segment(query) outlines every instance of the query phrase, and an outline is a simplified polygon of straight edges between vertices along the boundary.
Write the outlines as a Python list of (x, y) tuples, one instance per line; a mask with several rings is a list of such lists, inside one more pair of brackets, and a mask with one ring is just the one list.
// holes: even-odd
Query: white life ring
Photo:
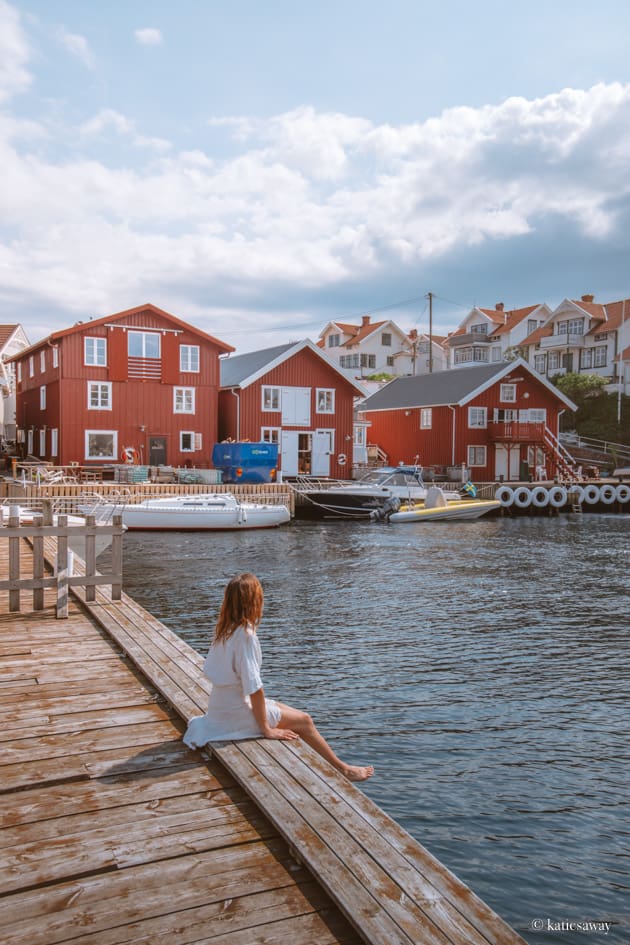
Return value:
[(555, 485), (549, 491), (549, 501), (551, 506), (555, 508), (561, 508), (566, 504), (568, 495), (566, 487)]
[(600, 501), (604, 504), (609, 505), (613, 504), (616, 500), (616, 487), (610, 484), (603, 484), (600, 489)]
[(576, 496), (578, 504), (584, 502), (584, 487), (574, 482), (570, 487), (568, 491), (568, 496)]
[(139, 456), (138, 452), (132, 447), (123, 447), (121, 454), (121, 459), (123, 463), (128, 464), (136, 464), (138, 460)]
[(340, 453), (337, 457), (337, 463), (342, 466), (346, 464), (347, 460), (346, 454), (342, 453)]
[(596, 505), (600, 500), (600, 489), (594, 484), (589, 484), (584, 487), (584, 494), (583, 501), (590, 505)]
[(545, 508), (549, 503), (549, 492), (544, 486), (537, 486), (532, 490), (531, 499), (533, 505), (538, 508)]
[(519, 486), (514, 492), (514, 504), (519, 508), (524, 509), (529, 507), (532, 501), (532, 493), (530, 489), (524, 486)]
[(495, 494), (495, 499), (501, 502), (502, 507), (510, 507), (514, 501), (514, 495), (513, 490), (509, 486), (503, 485), (498, 488)]
[(617, 486), (615, 490), (616, 494), (616, 498), (618, 502), (623, 503), (627, 503), (630, 499), (630, 485), (622, 483)]

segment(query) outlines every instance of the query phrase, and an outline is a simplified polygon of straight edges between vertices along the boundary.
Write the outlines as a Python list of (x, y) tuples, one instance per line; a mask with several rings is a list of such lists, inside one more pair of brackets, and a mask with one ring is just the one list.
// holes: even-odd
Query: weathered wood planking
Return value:
[[(87, 945), (226, 943), (287, 942), (297, 945), (360, 945), (355, 932), (305, 870), (297, 865), (265, 816), (220, 764), (188, 750), (181, 741), (182, 720), (82, 606), (70, 600), (68, 621), (56, 621), (49, 591), (44, 610), (36, 616), (0, 612), (0, 680), (0, 707), (4, 723), (0, 733), (0, 941), (5, 945), (52, 945), (65, 942)], [(166, 633), (158, 646), (153, 639), (152, 658), (179, 663), (182, 653)], [(199, 659), (192, 653), (189, 674), (199, 674)], [(171, 687), (186, 681), (163, 672)], [(119, 630), (131, 646), (131, 627)]]

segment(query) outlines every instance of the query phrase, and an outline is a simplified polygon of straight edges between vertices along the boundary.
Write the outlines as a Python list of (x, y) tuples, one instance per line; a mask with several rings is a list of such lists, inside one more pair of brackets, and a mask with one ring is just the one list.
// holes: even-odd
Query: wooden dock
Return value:
[[(207, 686), (201, 674), (202, 657), (124, 594), (117, 602), (101, 587), (93, 603), (74, 587), (67, 620), (56, 619), (52, 591), (43, 611), (8, 614), (8, 595), (0, 592), (0, 698), (4, 723), (0, 737), (0, 892), (0, 941), (5, 945), (48, 945), (72, 941), (73, 945), (335, 945), (523, 945), (523, 939), (387, 815), (303, 744), (254, 740), (214, 745), (212, 755), (189, 751), (180, 740), (186, 719), (206, 708)], [(0, 541), (0, 576), (6, 572), (6, 541)]]

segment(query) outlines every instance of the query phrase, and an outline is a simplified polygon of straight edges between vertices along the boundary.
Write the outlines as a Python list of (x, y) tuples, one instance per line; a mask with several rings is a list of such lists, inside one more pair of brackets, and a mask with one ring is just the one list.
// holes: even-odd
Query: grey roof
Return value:
[(220, 360), (220, 387), (237, 387), (246, 379), (262, 370), (266, 365), (273, 362), (295, 346), (296, 342), (290, 343), (226, 358)]
[[(424, 375), (399, 377), (395, 379), (366, 399), (360, 410), (378, 410), (460, 404), (468, 399), (478, 390), (503, 373), (507, 373), (516, 366), (514, 362), (502, 362), (474, 367), (447, 370)], [(518, 368), (524, 366), (520, 361)]]

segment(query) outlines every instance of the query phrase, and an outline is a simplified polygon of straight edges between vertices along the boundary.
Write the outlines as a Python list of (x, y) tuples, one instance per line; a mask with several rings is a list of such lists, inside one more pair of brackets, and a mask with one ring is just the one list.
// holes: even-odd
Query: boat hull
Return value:
[[(379, 494), (350, 491), (322, 490), (317, 492), (301, 492), (301, 502), (297, 503), (295, 513), (297, 518), (311, 520), (336, 519), (356, 519), (371, 520), (384, 517), (389, 507), (393, 507), (391, 495), (387, 492)], [(399, 505), (398, 501), (394, 500), (394, 505)]]
[(389, 516), (389, 521), (393, 523), (448, 521), (459, 521), (474, 520), (500, 509), (502, 504), (496, 500), (462, 500), (457, 503), (451, 503), (446, 507), (427, 508), (423, 506), (418, 506), (414, 508), (403, 508)]

